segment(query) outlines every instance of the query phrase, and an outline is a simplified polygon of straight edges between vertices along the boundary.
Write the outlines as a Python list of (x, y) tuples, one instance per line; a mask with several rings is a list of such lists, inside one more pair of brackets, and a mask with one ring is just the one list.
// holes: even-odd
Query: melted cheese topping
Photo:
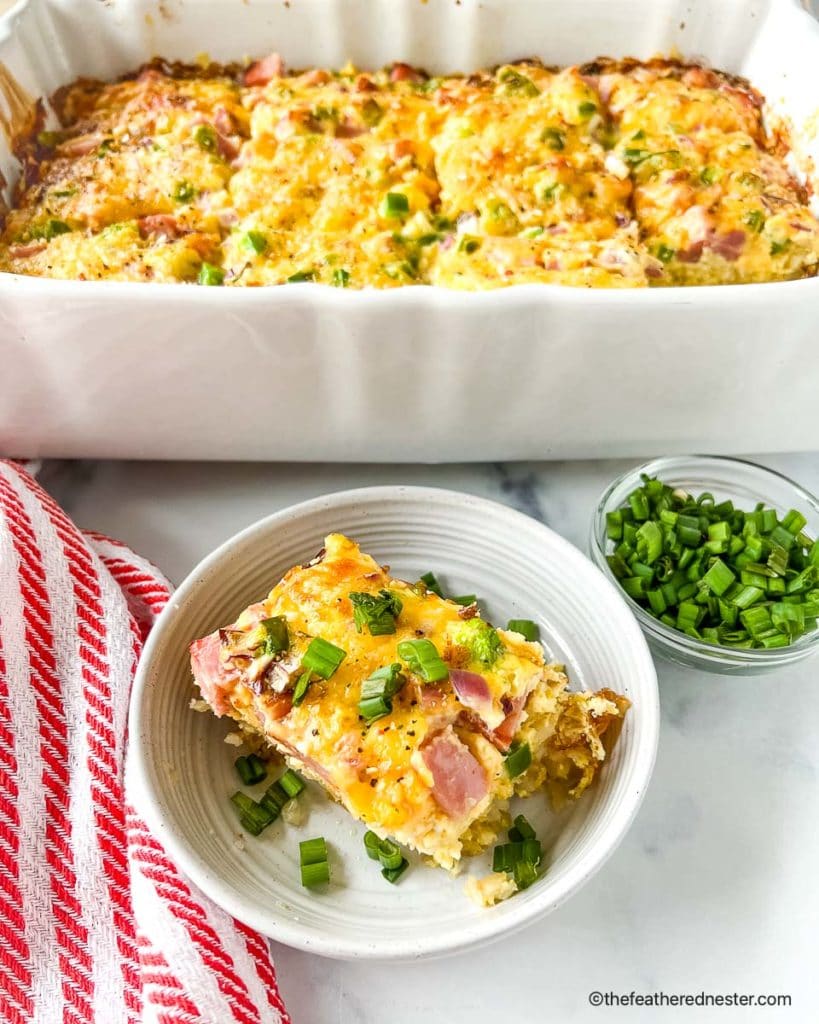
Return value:
[[(217, 679), (196, 674), (204, 695), (218, 713), (224, 711), (263, 736), (305, 773), (320, 783), (356, 817), (383, 836), (390, 836), (450, 868), (460, 856), (465, 835), (470, 835), (470, 850), (493, 840), (493, 830), (476, 843), (475, 826), (512, 795), (514, 787), (504, 767), (503, 745), (492, 733), (516, 710), (511, 733), (525, 730), (535, 766), (554, 754), (549, 745), (566, 710), (580, 695), (566, 692), (567, 676), (544, 662), (542, 648), (513, 632), (497, 630), (492, 659), (475, 646), (465, 646), (465, 630), (485, 628), (474, 613), (421, 587), (397, 580), (348, 539), (336, 533), (327, 538), (321, 560), (291, 569), (263, 603), (249, 607), (232, 627), (196, 643), (215, 643), (219, 651)], [(483, 676), (489, 695), (479, 706), (462, 704), (450, 679), (428, 684), (402, 665), (405, 681), (387, 715), (368, 724), (358, 713), (362, 682), (378, 669), (400, 661), (398, 644), (423, 637), (433, 643), (452, 672), (457, 667)], [(429, 746), (442, 740), (467, 759), (483, 779), (477, 795), (458, 810), (440, 796), (438, 779), (426, 756)], [(287, 621), (290, 647), (281, 661), (291, 676), (282, 686), (274, 663), (268, 676), (250, 673), (250, 659), (238, 656), (243, 640), (263, 618), (281, 616)], [(356, 631), (351, 592), (378, 594), (383, 588), (398, 596), (402, 605), (393, 635), (372, 636), (366, 626)], [(316, 636), (345, 651), (344, 659), (329, 680), (314, 679), (302, 703), (292, 707), (291, 695), (305, 650)], [(584, 726), (594, 733), (610, 711), (617, 718), (626, 708), (601, 697), (606, 710), (596, 709), (598, 724), (581, 710)], [(529, 772), (519, 778), (528, 791), (544, 783)], [(561, 743), (561, 769), (568, 745)], [(595, 770), (604, 757), (593, 755)]]
[(312, 71), (242, 75), (210, 70), (151, 68), (115, 85), (80, 80), (56, 98), (64, 128), (32, 142), (16, 209), (8, 215), (0, 243), (0, 270), (64, 278), (196, 282), (205, 263), (207, 282), (242, 287), (309, 281), (354, 288), (430, 284), (461, 290), (540, 282), (596, 288), (779, 280), (815, 274), (819, 263), (819, 225), (807, 208), (805, 192), (785, 169), (783, 141), (765, 134), (760, 97), (743, 82), (713, 71), (666, 62), (600, 61), (554, 71), (530, 61), (472, 75), (432, 78), (401, 65), (377, 73)]

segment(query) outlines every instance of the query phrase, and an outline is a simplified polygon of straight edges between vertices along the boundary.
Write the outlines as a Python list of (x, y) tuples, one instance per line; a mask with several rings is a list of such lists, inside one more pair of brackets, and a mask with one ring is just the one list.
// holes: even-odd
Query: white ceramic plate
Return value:
[[(343, 958), (406, 959), (445, 954), (494, 939), (551, 911), (592, 876), (624, 836), (642, 800), (654, 763), (660, 714), (655, 670), (640, 629), (615, 587), (576, 549), (542, 524), (504, 506), (455, 492), (414, 487), (381, 487), (343, 492), (303, 503), (263, 520), (234, 537), (205, 559), (179, 588), (150, 636), (137, 674), (131, 704), (131, 765), (149, 823), (179, 865), (203, 891), (239, 919), (281, 942), (319, 954)], [(478, 593), (487, 618), (503, 624), (510, 617), (535, 619), (553, 659), (567, 663), (574, 688), (612, 687), (634, 702), (613, 754), (592, 791), (565, 813), (552, 814), (540, 794), (521, 804), (546, 845), (548, 870), (536, 886), (491, 909), (478, 909), (463, 893), (464, 880), (411, 860), (411, 868), (395, 887), (385, 882), (361, 845), (364, 828), (311, 785), (308, 822), (297, 829), (280, 821), (256, 839), (241, 832), (228, 797), (238, 787), (233, 765), (238, 750), (222, 742), (229, 724), (188, 709), (193, 694), (187, 651), (188, 642), (233, 619), (244, 606), (263, 597), (287, 569), (314, 556), (329, 531), (346, 532), (400, 577), (411, 579), (432, 568), (450, 593)], [(331, 848), (332, 881), (326, 892), (312, 892), (300, 887), (298, 863), (298, 840), (325, 835)], [(473, 859), (466, 871), (481, 875), (489, 871), (489, 854)]]

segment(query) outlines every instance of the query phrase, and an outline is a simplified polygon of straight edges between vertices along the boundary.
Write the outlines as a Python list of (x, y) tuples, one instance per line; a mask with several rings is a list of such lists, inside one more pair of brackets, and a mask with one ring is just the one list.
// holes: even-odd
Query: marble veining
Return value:
[[(815, 812), (819, 766), (819, 715), (815, 714), (817, 660), (789, 668), (772, 677), (722, 678), (659, 662), (663, 720), (658, 761), (651, 787), (631, 831), (603, 869), (578, 895), (541, 922), (488, 948), (437, 962), (383, 966), (322, 960), (273, 944), (282, 988), (296, 1024), (496, 1024), (501, 1018), (528, 1024), (600, 1024), (607, 1019), (652, 1024), (672, 1019), (697, 1024), (816, 1021), (819, 1002), (819, 974), (814, 967), (819, 934), (819, 891), (814, 883), (819, 855), (819, 829)], [(276, 510), (318, 494), (358, 486), (401, 483), (450, 487), (503, 501), (543, 521), (582, 548), (592, 510), (601, 491), (628, 463), (607, 462), (432, 466), (92, 463), (45, 463), (40, 478), (80, 525), (100, 530), (131, 544), (178, 582), (202, 556), (235, 531)], [(615, 1009), (588, 1005), (591, 990), (790, 994), (793, 1006), (782, 1009)], [(814, 454), (760, 459), (819, 493), (819, 460)]]

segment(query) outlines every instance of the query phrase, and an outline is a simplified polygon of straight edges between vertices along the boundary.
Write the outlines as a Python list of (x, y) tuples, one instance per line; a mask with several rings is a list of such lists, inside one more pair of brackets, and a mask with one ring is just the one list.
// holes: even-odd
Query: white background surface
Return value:
[[(731, 1021), (809, 1023), (819, 1019), (819, 984), (816, 967), (819, 932), (817, 778), (819, 762), (816, 659), (772, 677), (725, 679), (659, 663), (663, 723), (654, 780), (633, 828), (613, 858), (578, 896), (532, 928), (484, 950), (437, 962), (383, 967), (325, 961), (273, 944), (281, 987), (295, 1024), (493, 1024), (598, 1024), (609, 1019), (651, 1024), (668, 1020), (705, 1024)], [(499, 466), (395, 467), (92, 463), (47, 465), (42, 479), (80, 525), (114, 534), (157, 563), (177, 582), (210, 549), (245, 525), (288, 504), (329, 491), (376, 483), (417, 483), (462, 489), (504, 501), (540, 518), (582, 548), (597, 495), (626, 463), (590, 462)], [(591, 990), (620, 992), (790, 994), (790, 1009), (591, 1008), (587, 999)], [(768, 457), (764, 461), (819, 493), (819, 456)]]

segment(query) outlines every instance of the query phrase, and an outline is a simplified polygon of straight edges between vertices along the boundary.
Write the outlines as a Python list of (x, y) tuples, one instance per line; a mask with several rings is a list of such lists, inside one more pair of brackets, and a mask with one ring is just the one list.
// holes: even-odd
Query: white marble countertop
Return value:
[[(707, 1024), (728, 1021), (786, 1021), (792, 1024), (819, 1020), (819, 887), (816, 883), (819, 846), (816, 806), (819, 765), (819, 717), (815, 710), (817, 666), (815, 661), (768, 678), (719, 678), (661, 663), (662, 728), (657, 768), (643, 807), (622, 846), (583, 891), (549, 917), (520, 934), (482, 950), (441, 961), (410, 965), (384, 966), (327, 961), (274, 944), (281, 987), (296, 1024), (496, 1024), (501, 1019), (531, 1024), (598, 1024), (608, 1017), (648, 1024), (671, 1019)], [(41, 479), (80, 525), (115, 535), (158, 564), (177, 583), (212, 547), (254, 520), (297, 501), (330, 491), (378, 483), (415, 483), (460, 489), (505, 501), (542, 520), (582, 548), (595, 499), (624, 463), (591, 462), (471, 466), (310, 466), (113, 463), (46, 463)], [(592, 992), (789, 994), (790, 1009), (670, 1008), (592, 1008), (587, 997)], [(819, 492), (819, 458), (811, 455), (768, 457), (762, 460)]]

